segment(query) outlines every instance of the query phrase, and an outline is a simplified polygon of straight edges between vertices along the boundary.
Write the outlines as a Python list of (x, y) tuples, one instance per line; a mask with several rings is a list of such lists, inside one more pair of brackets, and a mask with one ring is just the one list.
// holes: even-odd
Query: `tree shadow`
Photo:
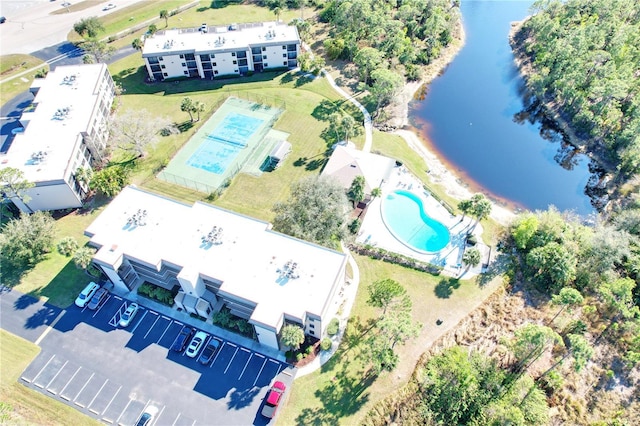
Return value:
[(303, 166), (308, 163), (307, 162), (308, 158), (306, 157), (299, 157), (298, 159), (293, 162), (294, 167), (299, 167)]
[(336, 112), (340, 111), (340, 107), (339, 103), (330, 101), (325, 99), (320, 102), (320, 104), (315, 107), (311, 115), (315, 118), (320, 121), (328, 121), (330, 115)]
[(176, 126), (181, 133), (185, 132), (192, 128), (194, 125), (194, 123), (189, 120), (187, 120), (183, 122), (176, 125)]
[(33, 266), (26, 266), (18, 268), (8, 263), (3, 257), (0, 261), (1, 279), (3, 287), (13, 288), (21, 282), (23, 276), (33, 268)]
[(363, 322), (358, 315), (349, 319), (343, 336), (342, 343), (346, 345), (346, 350), (348, 350), (356, 347), (362, 342), (364, 337), (375, 327), (377, 321), (373, 318), (370, 318)]
[(245, 407), (251, 404), (261, 389), (257, 387), (252, 387), (254, 388), (239, 390), (235, 389), (231, 394), (229, 400), (227, 404), (228, 409), (235, 409), (237, 410)]
[(460, 281), (455, 278), (442, 278), (436, 286), (435, 285), (434, 292), (438, 298), (445, 299), (449, 298), (453, 293), (453, 289), (458, 289), (460, 286)]
[(296, 80), (294, 86), (296, 88), (298, 88), (313, 81), (315, 77), (310, 76), (306, 75), (300, 75)]
[(306, 162), (305, 170), (310, 171), (316, 170), (323, 167), (327, 160), (327, 159), (326, 155), (325, 157), (312, 160), (307, 163)]
[(283, 85), (293, 82), (294, 78), (292, 73), (285, 73), (280, 80), (280, 84)]
[(34, 297), (27, 294), (24, 294), (18, 298), (14, 303), (14, 308), (17, 310), (22, 310), (27, 308), (33, 304), (37, 303), (38, 299)]
[(34, 329), (39, 327), (45, 324), (51, 324), (61, 310), (52, 308), (54, 307), (45, 305), (34, 314), (26, 320), (24, 328), (29, 329)]
[(485, 271), (477, 276), (476, 283), (481, 287), (483, 287), (490, 283), (493, 279), (506, 273), (512, 266), (512, 262), (509, 256), (503, 253), (498, 253), (493, 262), (489, 264)]

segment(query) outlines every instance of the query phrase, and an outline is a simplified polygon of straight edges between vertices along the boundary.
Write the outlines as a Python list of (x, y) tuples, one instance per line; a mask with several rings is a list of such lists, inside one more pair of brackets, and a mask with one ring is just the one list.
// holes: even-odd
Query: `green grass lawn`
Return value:
[[(452, 327), (476, 307), (500, 285), (498, 280), (481, 287), (473, 280), (462, 281), (423, 273), (384, 262), (377, 261), (355, 255), (359, 267), (361, 281), (349, 324), (349, 331), (335, 356), (317, 372), (296, 380), (290, 397), (280, 416), (278, 423), (283, 425), (332, 424), (359, 424), (367, 412), (380, 400), (393, 393), (408, 381), (421, 354), (441, 334)], [(377, 377), (367, 373), (367, 368), (359, 358), (360, 352), (367, 349), (362, 343), (370, 326), (381, 311), (365, 304), (368, 297), (367, 284), (383, 278), (393, 278), (405, 287), (413, 302), (412, 317), (424, 325), (420, 335), (416, 340), (396, 348), (401, 360), (395, 371)], [(442, 320), (442, 325), (435, 325), (438, 319)]]
[[(0, 57), (0, 80), (6, 80), (22, 72), (42, 65), (42, 68), (49, 70), (49, 66), (40, 59), (26, 54), (13, 54), (9, 55), (4, 55)], [(34, 79), (37, 71), (34, 71), (15, 78), (0, 84), (0, 105), (3, 105), (19, 94), (28, 90)]]
[(28, 388), (18, 382), (19, 377), (24, 370), (38, 354), (40, 350), (36, 345), (3, 330), (0, 330), (0, 402), (0, 423), (16, 425), (97, 425), (101, 423), (62, 403)]
[[(125, 96), (121, 97), (117, 113), (125, 113), (130, 109), (152, 109), (154, 114), (168, 117), (171, 121), (191, 128), (180, 134), (162, 138), (155, 148), (150, 150), (133, 177), (133, 182), (152, 191), (165, 194), (187, 203), (205, 199), (209, 194), (199, 193), (154, 178), (160, 169), (214, 112), (212, 107), (229, 94), (248, 98), (263, 97), (285, 103), (286, 109), (275, 124), (274, 128), (290, 134), (289, 140), (292, 144), (292, 152), (282, 166), (274, 172), (265, 173), (258, 177), (240, 174), (233, 179), (231, 185), (215, 203), (222, 207), (265, 220), (272, 219), (271, 208), (276, 201), (284, 201), (287, 197), (290, 183), (305, 176), (319, 173), (327, 158), (327, 150), (330, 145), (322, 136), (322, 132), (328, 125), (326, 118), (331, 111), (340, 110), (352, 114), (361, 123), (362, 115), (356, 108), (338, 96), (324, 79), (308, 80), (289, 73), (258, 73), (246, 78), (223, 79), (211, 81), (197, 80), (186, 80), (175, 82), (144, 83), (145, 73), (140, 55), (133, 55), (109, 66), (115, 81), (125, 89)], [(199, 122), (190, 124), (188, 115), (180, 110), (181, 100), (188, 96), (209, 106)], [(361, 146), (365, 138), (362, 134), (354, 140)]]
[(78, 293), (92, 278), (76, 267), (71, 257), (66, 257), (57, 252), (55, 246), (59, 240), (66, 236), (73, 236), (82, 247), (89, 239), (83, 235), (84, 229), (98, 216), (105, 204), (105, 200), (94, 200), (96, 208), (87, 213), (82, 213), (75, 211), (56, 220), (56, 235), (51, 252), (47, 254), (45, 259), (32, 268), (25, 271), (17, 271), (3, 265), (3, 283), (10, 286), (16, 290), (43, 299), (56, 306), (64, 308), (70, 305), (75, 299)]

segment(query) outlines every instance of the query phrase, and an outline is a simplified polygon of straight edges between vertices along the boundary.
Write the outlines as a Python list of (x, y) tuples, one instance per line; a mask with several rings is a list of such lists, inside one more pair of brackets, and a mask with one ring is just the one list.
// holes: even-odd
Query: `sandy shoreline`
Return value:
[[(465, 44), (466, 37), (462, 23), (460, 29), (460, 37), (451, 45), (445, 49), (442, 55), (436, 62), (425, 68), (422, 80), (408, 83), (397, 97), (393, 109), (394, 118), (388, 123), (401, 129), (409, 124), (409, 104), (413, 99), (416, 93), (424, 85), (428, 85), (446, 69)], [(414, 132), (406, 130), (397, 130), (393, 133), (400, 135), (413, 150), (423, 158), (429, 170), (432, 182), (444, 187), (448, 195), (460, 200), (469, 198), (474, 194), (461, 183), (461, 179), (448, 169), (435, 153), (430, 151), (423, 140)], [(490, 217), (505, 226), (516, 216), (513, 211), (494, 202)]]

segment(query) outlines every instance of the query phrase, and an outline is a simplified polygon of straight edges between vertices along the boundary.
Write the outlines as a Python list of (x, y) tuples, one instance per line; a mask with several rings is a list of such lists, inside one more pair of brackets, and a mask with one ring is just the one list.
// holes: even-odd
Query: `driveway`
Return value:
[[(96, 311), (72, 306), (63, 311), (51, 308), (29, 297), (11, 291), (0, 296), (2, 315), (2, 328), (33, 341), (40, 339), (41, 352), (23, 373), (20, 380), (23, 384), (60, 401), (90, 416), (109, 424), (133, 424), (146, 407), (153, 406), (159, 410), (154, 424), (163, 425), (223, 424), (228, 425), (265, 424), (269, 422), (259, 414), (269, 385), (277, 378), (290, 386), (295, 375), (295, 369), (285, 363), (217, 336), (210, 336), (220, 341), (220, 346), (211, 364), (202, 366), (196, 359), (168, 350), (185, 323), (143, 306), (127, 330), (116, 327), (120, 316), (130, 302), (114, 294)], [(59, 318), (44, 337), (40, 336), (58, 315)]]

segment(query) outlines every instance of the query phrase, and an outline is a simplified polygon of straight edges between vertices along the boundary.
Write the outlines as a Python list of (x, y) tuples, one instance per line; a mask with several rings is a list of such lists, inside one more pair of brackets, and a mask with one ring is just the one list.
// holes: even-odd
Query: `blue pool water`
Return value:
[(230, 113), (224, 119), (214, 130), (205, 137), (203, 142), (187, 161), (187, 165), (197, 168), (202, 169), (215, 174), (223, 174), (238, 154), (247, 144), (247, 142), (251, 137), (262, 125), (264, 120), (236, 113)]
[(397, 190), (388, 195), (382, 202), (382, 213), (386, 224), (395, 237), (405, 244), (420, 251), (436, 252), (442, 249), (449, 243), (450, 237), (447, 227), (438, 221), (430, 217), (426, 214), (422, 200), (412, 192)]

